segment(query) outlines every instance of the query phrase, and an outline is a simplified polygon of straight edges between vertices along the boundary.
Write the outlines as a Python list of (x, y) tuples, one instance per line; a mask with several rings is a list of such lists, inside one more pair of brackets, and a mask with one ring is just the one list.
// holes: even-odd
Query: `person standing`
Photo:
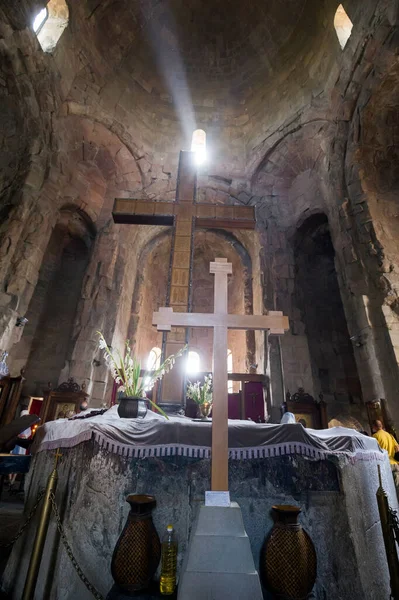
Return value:
[[(17, 444), (19, 443), (17, 443), (11, 452), (11, 454), (21, 455), (25, 455), (26, 453), (26, 447), (22, 447)], [(18, 436), (19, 439), (27, 439), (31, 437), (31, 429), (29, 426), (29, 428), (20, 433)], [(30, 415), (29, 410), (22, 410), (20, 414), (20, 418), (26, 415)]]
[(382, 422), (379, 420), (372, 421), (372, 428), (373, 436), (377, 441), (381, 449), (386, 450), (388, 454), (397, 494), (399, 501), (399, 464), (397, 460), (395, 460), (395, 455), (399, 450), (399, 445), (396, 439), (391, 434), (384, 430)]
[[(25, 455), (27, 451), (25, 447), (19, 446), (17, 443), (10, 453), (16, 455)], [(18, 439), (25, 440), (30, 439), (32, 432), (30, 427), (18, 435)], [(9, 479), (10, 489), (14, 485), (16, 478), (17, 474), (12, 473), (9, 475)], [(30, 414), (28, 410), (21, 410), (20, 417)]]

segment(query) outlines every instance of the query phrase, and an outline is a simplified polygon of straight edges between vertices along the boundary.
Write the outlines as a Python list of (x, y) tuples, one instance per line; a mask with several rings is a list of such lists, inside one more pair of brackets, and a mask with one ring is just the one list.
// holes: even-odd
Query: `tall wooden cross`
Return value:
[[(177, 182), (176, 201), (172, 202), (116, 198), (112, 214), (115, 223), (150, 225), (165, 225), (174, 226), (170, 267), (170, 276), (167, 303), (176, 312), (189, 312), (189, 306), (192, 265), (194, 227), (228, 229), (234, 228), (245, 229), (255, 229), (254, 207), (240, 206), (227, 206), (208, 203), (196, 203), (196, 190), (197, 168), (194, 158), (196, 153), (181, 150), (180, 155)], [(181, 404), (183, 394), (184, 372), (181, 364), (177, 366), (162, 379), (162, 401)], [(189, 340), (185, 327), (172, 327), (162, 347), (165, 356), (176, 353)]]
[(228, 491), (228, 404), (227, 371), (227, 329), (256, 330), (269, 330), (271, 334), (282, 335), (289, 327), (288, 318), (278, 311), (271, 311), (266, 315), (232, 315), (227, 313), (227, 276), (232, 273), (232, 264), (227, 262), (226, 258), (216, 258), (214, 262), (210, 263), (210, 272), (215, 274), (214, 297), (214, 313), (192, 313), (174, 312), (172, 307), (163, 307), (153, 314), (153, 325), (157, 325), (157, 330), (170, 331), (172, 327), (212, 327), (214, 332), (213, 357), (213, 396), (212, 419), (212, 452), (211, 481), (212, 491)]

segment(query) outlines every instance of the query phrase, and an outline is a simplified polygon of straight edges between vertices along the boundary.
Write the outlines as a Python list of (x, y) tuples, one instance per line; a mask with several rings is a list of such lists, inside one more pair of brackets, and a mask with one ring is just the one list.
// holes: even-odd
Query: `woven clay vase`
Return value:
[(131, 507), (125, 526), (117, 542), (113, 555), (111, 565), (111, 572), (117, 586), (122, 590), (128, 593), (132, 593), (147, 588), (157, 569), (160, 560), (161, 550), (160, 540), (152, 519), (152, 511), (156, 505), (155, 497), (148, 495), (129, 495), (126, 499)]
[(317, 572), (317, 561), (315, 549), (309, 536), (298, 522), (298, 516), (301, 511), (299, 507), (287, 505), (272, 506), (275, 517), (275, 524), (264, 544), (261, 554), (260, 571), (262, 582), (268, 590), (272, 592), (276, 598), (283, 600), (305, 600), (315, 584)]

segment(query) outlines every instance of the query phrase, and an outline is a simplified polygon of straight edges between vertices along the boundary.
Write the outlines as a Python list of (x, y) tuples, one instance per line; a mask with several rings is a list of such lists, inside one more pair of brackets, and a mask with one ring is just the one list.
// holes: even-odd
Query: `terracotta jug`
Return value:
[(314, 546), (309, 536), (298, 522), (298, 516), (301, 511), (299, 507), (287, 505), (272, 506), (275, 517), (275, 523), (262, 549), (260, 567), (261, 579), (266, 588), (272, 592), (276, 598), (283, 600), (305, 600), (315, 584), (317, 572), (317, 560)]
[(156, 505), (155, 497), (148, 495), (130, 495), (125, 499), (131, 506), (127, 521), (114, 549), (111, 565), (111, 572), (116, 584), (124, 591), (132, 593), (147, 588), (157, 569), (160, 560), (161, 550), (160, 540), (152, 519), (152, 511)]

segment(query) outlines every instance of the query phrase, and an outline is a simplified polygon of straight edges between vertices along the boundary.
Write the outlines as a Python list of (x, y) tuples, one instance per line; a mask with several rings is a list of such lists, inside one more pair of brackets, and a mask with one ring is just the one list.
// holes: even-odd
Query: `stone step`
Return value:
[(221, 572), (226, 573), (254, 574), (256, 571), (248, 536), (237, 536), (195, 535), (191, 540), (189, 555), (186, 567), (186, 571), (191, 571), (213, 573)]
[(258, 574), (255, 567), (249, 540), (244, 527), (241, 510), (237, 503), (233, 503), (228, 507), (221, 507), (201, 506), (192, 533), (179, 584), (178, 600), (264, 600)]
[(216, 573), (191, 573), (189, 577), (185, 576), (179, 586), (178, 600), (184, 599), (195, 600), (263, 600), (263, 597), (259, 581), (259, 577), (257, 573), (252, 574)]
[(227, 536), (246, 536), (241, 510), (239, 506), (236, 502), (232, 502), (227, 512), (225, 507), (206, 507), (206, 510), (200, 510), (197, 523), (196, 531), (196, 535), (205, 535), (216, 536), (220, 535)]

